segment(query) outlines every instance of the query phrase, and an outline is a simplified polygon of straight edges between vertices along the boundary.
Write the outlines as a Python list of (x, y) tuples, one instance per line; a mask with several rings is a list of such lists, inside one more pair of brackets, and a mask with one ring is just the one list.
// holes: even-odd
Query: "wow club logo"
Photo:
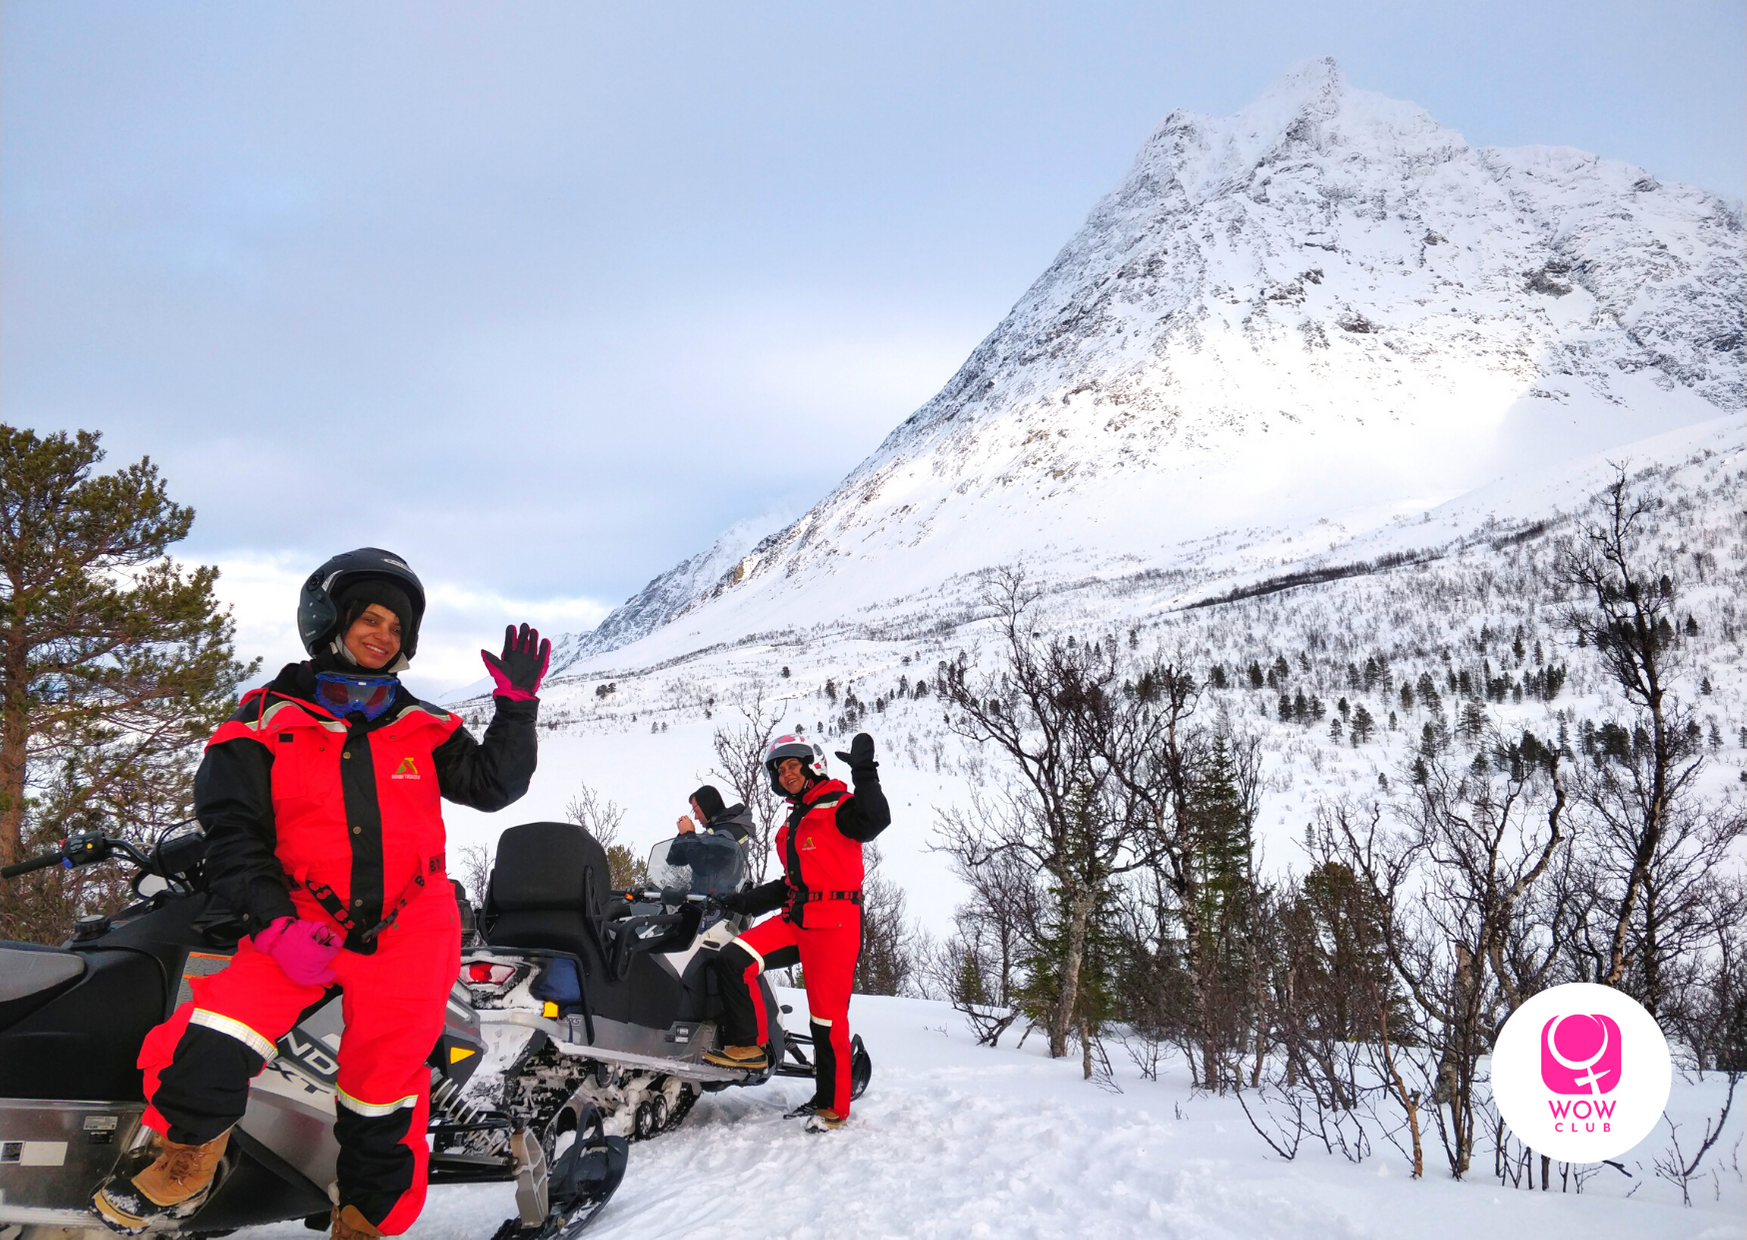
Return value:
[(1661, 1118), (1671, 1084), (1671, 1065), (1665, 1041), (1655, 1022), (1635, 1000), (1612, 988), (1576, 983), (1537, 994), (1516, 1011), (1501, 1031), (1492, 1061), (1493, 1093), (1511, 1132), (1536, 1152), (1562, 1160), (1587, 1163), (1617, 1157), (1642, 1140)]
[(1593, 1013), (1567, 1013), (1548, 1019), (1541, 1033), (1541, 1075), (1544, 1085), (1556, 1095), (1577, 1095), (1575, 1103), (1567, 1098), (1549, 1099), (1549, 1108), (1559, 1132), (1568, 1123), (1572, 1131), (1609, 1132), (1616, 1108), (1616, 1101), (1604, 1098), (1620, 1083), (1622, 1050), (1619, 1026), (1610, 1016)]

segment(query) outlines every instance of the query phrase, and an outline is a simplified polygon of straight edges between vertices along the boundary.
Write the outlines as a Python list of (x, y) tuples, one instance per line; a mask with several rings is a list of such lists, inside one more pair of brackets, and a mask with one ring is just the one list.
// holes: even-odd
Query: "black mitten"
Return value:
[(849, 751), (836, 751), (835, 757), (847, 764), (853, 776), (858, 780), (872, 776), (876, 777), (878, 764), (874, 757), (875, 749), (873, 738), (868, 733), (858, 733), (852, 740)]

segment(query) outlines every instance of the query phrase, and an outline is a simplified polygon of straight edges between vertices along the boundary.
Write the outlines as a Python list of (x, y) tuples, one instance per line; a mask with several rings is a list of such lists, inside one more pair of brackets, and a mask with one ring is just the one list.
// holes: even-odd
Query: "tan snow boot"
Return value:
[(383, 1234), (364, 1217), (355, 1205), (333, 1208), (331, 1219), (330, 1240), (378, 1240)]
[(230, 1138), (230, 1130), (202, 1144), (181, 1144), (157, 1133), (150, 1144), (125, 1155), (121, 1164), (94, 1196), (93, 1203), (108, 1225), (125, 1234), (136, 1234), (189, 1217), (204, 1203)]
[(764, 1048), (757, 1046), (729, 1046), (720, 1051), (707, 1051), (704, 1056), (706, 1062), (726, 1067), (750, 1070), (757, 1070), (765, 1068), (769, 1062)]

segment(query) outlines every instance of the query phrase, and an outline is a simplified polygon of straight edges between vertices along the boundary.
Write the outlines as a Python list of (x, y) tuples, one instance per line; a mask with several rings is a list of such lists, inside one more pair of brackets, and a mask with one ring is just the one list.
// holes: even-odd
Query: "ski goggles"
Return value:
[(319, 704), (341, 718), (356, 711), (362, 713), (367, 720), (374, 720), (386, 711), (394, 699), (398, 681), (396, 677), (358, 677), (332, 673), (317, 673), (316, 697)]

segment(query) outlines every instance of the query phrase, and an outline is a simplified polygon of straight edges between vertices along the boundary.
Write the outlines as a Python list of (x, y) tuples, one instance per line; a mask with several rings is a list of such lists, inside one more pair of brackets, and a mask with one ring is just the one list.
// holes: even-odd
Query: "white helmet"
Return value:
[(820, 746), (799, 736), (786, 734), (775, 739), (767, 749), (765, 764), (773, 790), (779, 795), (787, 796), (777, 777), (777, 768), (781, 761), (790, 758), (798, 759), (804, 771), (810, 779), (821, 780), (828, 778), (825, 753)]

